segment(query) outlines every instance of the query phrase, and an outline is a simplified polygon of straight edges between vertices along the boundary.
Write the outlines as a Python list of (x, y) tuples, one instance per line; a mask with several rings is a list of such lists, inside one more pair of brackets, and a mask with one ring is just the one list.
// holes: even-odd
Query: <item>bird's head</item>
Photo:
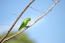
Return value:
[(26, 18), (26, 21), (30, 21), (32, 19), (30, 18)]

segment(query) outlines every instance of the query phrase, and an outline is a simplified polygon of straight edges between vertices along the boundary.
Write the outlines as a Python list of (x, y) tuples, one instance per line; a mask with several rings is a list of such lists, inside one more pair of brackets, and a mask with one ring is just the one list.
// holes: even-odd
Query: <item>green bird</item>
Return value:
[(22, 28), (26, 27), (26, 26), (31, 19), (32, 18), (28, 18), (24, 19), (24, 20), (21, 24), (19, 29), (18, 30), (19, 32)]

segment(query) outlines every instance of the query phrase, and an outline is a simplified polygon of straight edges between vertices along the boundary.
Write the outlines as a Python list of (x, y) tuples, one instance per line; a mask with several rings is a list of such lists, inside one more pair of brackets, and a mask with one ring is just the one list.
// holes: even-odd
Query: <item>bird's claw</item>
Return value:
[(29, 28), (31, 26), (26, 26), (26, 28)]

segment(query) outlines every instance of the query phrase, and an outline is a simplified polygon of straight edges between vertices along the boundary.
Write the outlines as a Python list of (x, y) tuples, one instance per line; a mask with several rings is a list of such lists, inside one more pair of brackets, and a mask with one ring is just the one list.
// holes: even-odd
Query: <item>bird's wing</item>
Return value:
[(19, 29), (17, 30), (20, 30), (25, 27), (25, 23), (23, 22), (22, 22)]

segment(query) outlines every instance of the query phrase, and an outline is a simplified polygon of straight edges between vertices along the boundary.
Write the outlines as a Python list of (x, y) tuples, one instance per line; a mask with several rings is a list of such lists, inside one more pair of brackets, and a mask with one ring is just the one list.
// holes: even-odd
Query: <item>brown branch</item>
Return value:
[(4, 42), (11, 39), (19, 34), (23, 32), (30, 27), (41, 19), (51, 11), (52, 11), (52, 10), (58, 2), (61, 2), (59, 0), (55, 2), (54, 2), (51, 7), (52, 8), (47, 9), (49, 10), (47, 11), (36, 20), (31, 24), (30, 24), (28, 28), (24, 28), (20, 31), (13, 35), (5, 39), (4, 39), (3, 43)]
[(17, 18), (10, 28), (7, 33), (0, 41), (0, 43), (6, 38), (15, 25), (19, 19), (22, 15), (27, 9), (34, 1), (35, 0), (32, 0), (26, 7), (25, 9), (24, 7), (24, 9)]
[(45, 16), (51, 11), (52, 11), (52, 10), (55, 6), (56, 4), (60, 2), (60, 0), (57, 0), (57, 1), (53, 3), (51, 7), (43, 14), (36, 20), (28, 26), (31, 26), (37, 22)]
[(25, 28), (15, 34), (11, 36), (10, 37), (3, 40), (2, 43), (4, 43), (6, 41), (11, 39), (19, 34), (20, 34), (26, 30), (28, 28)]

